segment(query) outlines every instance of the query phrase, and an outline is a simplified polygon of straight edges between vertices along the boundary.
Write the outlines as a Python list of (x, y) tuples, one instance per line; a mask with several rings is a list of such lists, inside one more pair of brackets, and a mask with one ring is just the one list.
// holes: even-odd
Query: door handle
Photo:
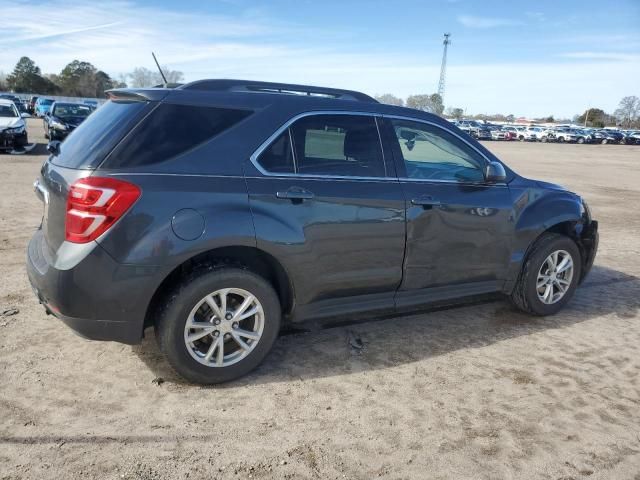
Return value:
[(291, 188), (285, 191), (279, 191), (276, 193), (276, 197), (282, 199), (288, 199), (293, 201), (297, 201), (310, 200), (314, 198), (314, 194), (306, 189), (298, 188)]
[(415, 198), (411, 200), (412, 205), (421, 206), (425, 209), (430, 209), (434, 207), (441, 206), (441, 202), (437, 200), (430, 196), (425, 196), (423, 197)]

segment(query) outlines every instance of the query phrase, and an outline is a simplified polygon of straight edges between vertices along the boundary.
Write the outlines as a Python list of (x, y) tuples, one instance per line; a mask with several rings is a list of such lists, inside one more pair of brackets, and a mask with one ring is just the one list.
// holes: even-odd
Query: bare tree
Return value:
[(437, 94), (433, 94), (429, 95), (425, 94), (419, 94), (415, 95), (412, 95), (407, 98), (406, 105), (408, 107), (433, 113), (440, 115), (444, 112), (444, 107), (441, 96)]
[(620, 102), (618, 108), (614, 113), (617, 118), (624, 126), (628, 127), (640, 117), (640, 99), (636, 96), (625, 96)]
[[(150, 70), (144, 67), (137, 67), (131, 72), (125, 75), (126, 79), (131, 81), (124, 82), (132, 87), (139, 88), (150, 87), (163, 84), (164, 82), (159, 72)], [(182, 71), (172, 70), (163, 65), (162, 69), (169, 84), (174, 83), (179, 83), (183, 81), (184, 75)]]
[(380, 95), (376, 95), (374, 98), (381, 103), (391, 105), (400, 106), (404, 106), (404, 100), (389, 93), (388, 93)]
[(456, 107), (448, 107), (446, 111), (447, 116), (452, 117), (458, 119), (458, 120), (462, 118), (464, 114), (464, 110), (462, 108)]

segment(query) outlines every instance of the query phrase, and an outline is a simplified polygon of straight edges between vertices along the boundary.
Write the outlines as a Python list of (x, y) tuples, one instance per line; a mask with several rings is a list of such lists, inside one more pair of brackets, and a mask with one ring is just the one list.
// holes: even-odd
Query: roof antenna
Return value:
[(162, 78), (164, 83), (164, 87), (166, 88), (168, 87), (168, 83), (164, 74), (154, 53), (152, 52), (151, 51), (154, 60), (156, 64), (160, 74)]

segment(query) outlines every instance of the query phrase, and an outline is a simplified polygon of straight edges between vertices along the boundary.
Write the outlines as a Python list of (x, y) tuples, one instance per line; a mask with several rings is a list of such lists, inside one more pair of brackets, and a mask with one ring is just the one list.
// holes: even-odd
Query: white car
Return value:
[(29, 114), (21, 114), (13, 101), (5, 99), (0, 99), (0, 151), (11, 151), (17, 148), (24, 147), (28, 142), (27, 137), (26, 124), (23, 118)]
[(537, 141), (542, 139), (545, 129), (538, 127), (528, 127), (522, 131), (521, 136), (517, 137), (522, 141)]
[(511, 132), (513, 134), (511, 138), (516, 139), (522, 140), (523, 134), (525, 127), (519, 126), (503, 126), (502, 129), (503, 130), (507, 132)]

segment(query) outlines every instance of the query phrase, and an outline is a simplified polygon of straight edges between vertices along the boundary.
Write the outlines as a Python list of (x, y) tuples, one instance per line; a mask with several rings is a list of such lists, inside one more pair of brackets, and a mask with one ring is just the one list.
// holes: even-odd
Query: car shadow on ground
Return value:
[[(482, 347), (498, 342), (551, 329), (560, 329), (601, 316), (613, 314), (623, 318), (633, 318), (640, 307), (640, 278), (607, 267), (595, 266), (583, 285), (579, 287), (572, 301), (558, 314), (548, 317), (536, 317), (519, 312), (502, 296), (476, 297), (456, 306), (441, 306), (408, 315), (362, 319), (344, 319), (320, 324), (300, 325), (300, 329), (284, 329), (272, 352), (259, 368), (240, 379), (214, 388), (232, 388), (248, 384), (282, 382), (349, 374), (361, 371), (388, 368), (446, 354), (456, 350)], [(131, 347), (133, 351), (160, 379), (182, 384), (187, 383), (174, 373), (159, 351), (153, 331), (148, 329), (142, 344)]]

